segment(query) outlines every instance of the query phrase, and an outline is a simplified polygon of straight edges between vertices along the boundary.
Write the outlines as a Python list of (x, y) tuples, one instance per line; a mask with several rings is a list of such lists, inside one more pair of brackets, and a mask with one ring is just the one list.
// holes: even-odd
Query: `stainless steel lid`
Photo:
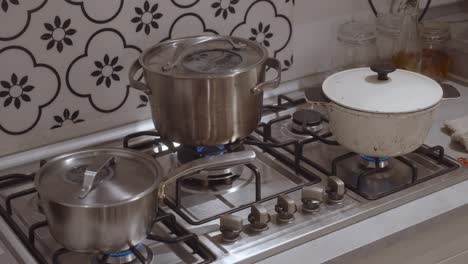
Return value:
[(47, 162), (37, 173), (35, 179), (35, 185), (41, 197), (58, 203), (72, 206), (97, 207), (116, 205), (137, 199), (156, 189), (159, 185), (162, 175), (162, 171), (158, 163), (148, 156), (138, 152), (125, 149), (103, 149), (88, 150), (62, 155)]
[(140, 63), (146, 70), (174, 77), (183, 78), (210, 78), (228, 76), (244, 72), (257, 66), (264, 63), (268, 56), (268, 51), (261, 45), (257, 43), (246, 39), (234, 37), (213, 35), (214, 36), (201, 36), (176, 39), (160, 43), (144, 51), (140, 57)]

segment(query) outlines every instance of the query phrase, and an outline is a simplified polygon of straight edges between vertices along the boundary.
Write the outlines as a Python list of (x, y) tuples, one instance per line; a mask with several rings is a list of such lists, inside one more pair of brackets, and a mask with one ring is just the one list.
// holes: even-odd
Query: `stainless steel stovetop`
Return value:
[[(299, 110), (310, 108), (305, 104), (299, 105), (285, 104), (290, 107), (285, 110), (273, 107), (277, 111), (263, 116), (261, 127), (244, 142), (244, 148), (254, 150), (257, 154), (256, 161), (242, 169), (240, 174), (231, 183), (202, 186), (198, 188), (181, 183), (169, 186), (168, 197), (162, 211), (175, 216), (176, 223), (169, 222), (170, 216), (162, 216), (163, 220), (155, 224), (154, 233), (159, 239), (172, 244), (150, 240), (143, 241), (150, 248), (154, 263), (251, 263), (296, 246), (462, 181), (468, 178), (467, 168), (460, 168), (456, 160), (446, 156), (438, 149), (425, 146), (415, 152), (401, 157), (385, 160), (384, 164), (368, 162), (360, 156), (334, 144), (325, 119), (321, 124), (323, 128), (312, 135), (299, 135), (291, 132), (292, 122), (290, 116)], [(40, 262), (47, 263), (97, 263), (95, 256), (59, 251), (61, 247), (52, 238), (37, 205), (37, 197), (31, 182), (23, 181), (10, 187), (8, 181), (0, 181), (1, 214), (18, 234)], [(146, 135), (133, 140), (128, 144), (156, 157), (166, 171), (178, 165), (177, 153), (171, 151), (171, 146), (158, 145), (154, 137)], [(121, 146), (122, 141), (109, 143), (105, 146)], [(58, 255), (56, 262), (52, 259), (54, 254)], [(137, 258), (130, 263), (141, 263)], [(31, 233), (35, 239), (31, 245)], [(142, 246), (138, 251), (146, 252)], [(26, 195), (16, 195), (19, 191)], [(195, 233), (199, 240), (193, 239)], [(17, 181), (21, 176), (11, 180)]]

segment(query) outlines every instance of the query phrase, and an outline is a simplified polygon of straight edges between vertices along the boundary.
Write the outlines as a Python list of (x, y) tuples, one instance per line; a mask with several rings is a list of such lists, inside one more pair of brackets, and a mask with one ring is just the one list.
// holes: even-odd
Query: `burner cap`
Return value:
[(382, 169), (386, 168), (389, 164), (389, 157), (379, 157), (377, 158), (371, 157), (364, 155), (360, 155), (362, 160), (362, 165), (367, 168), (372, 169), (377, 169), (375, 168)]
[[(128, 249), (120, 252), (116, 252), (103, 255), (96, 255), (93, 259), (92, 264), (133, 264), (142, 263), (135, 254), (132, 250)], [(139, 252), (139, 255), (146, 261), (143, 263), (154, 264), (153, 258), (153, 254), (150, 248), (146, 244), (140, 243), (134, 247), (134, 250)]]
[(227, 145), (209, 146), (194, 146), (182, 145), (177, 152), (177, 156), (179, 161), (183, 164), (203, 157), (208, 157), (213, 156), (224, 155), (222, 154), (238, 151), (242, 151), (244, 148), (240, 142), (235, 142), (237, 143), (232, 143)]
[(314, 110), (299, 110), (294, 113), (292, 117), (292, 121), (296, 124), (302, 126), (305, 122), (306, 126), (315, 126), (319, 125), (322, 121), (322, 117), (320, 113)]
[(384, 157), (374, 158), (369, 156), (363, 155), (361, 155), (362, 158), (367, 161), (386, 161), (390, 158), (388, 157)]

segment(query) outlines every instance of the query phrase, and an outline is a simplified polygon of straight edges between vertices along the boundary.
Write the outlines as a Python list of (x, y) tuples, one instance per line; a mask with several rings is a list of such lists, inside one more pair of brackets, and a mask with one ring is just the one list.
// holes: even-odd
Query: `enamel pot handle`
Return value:
[(304, 91), (307, 102), (314, 105), (320, 105), (325, 107), (329, 106), (331, 102), (324, 94), (321, 86), (319, 87), (308, 88), (304, 90)]
[(281, 81), (281, 63), (275, 58), (267, 58), (267, 59), (264, 65), (270, 67), (276, 70), (277, 74), (275, 78), (269, 81), (258, 84), (253, 88), (252, 87), (251, 92), (254, 94), (258, 94), (268, 89), (272, 89), (278, 87)]
[(131, 87), (142, 91), (149, 95), (151, 94), (151, 90), (149, 89), (147, 85), (135, 79), (134, 77), (137, 71), (142, 68), (142, 66), (139, 61), (139, 59), (136, 59), (132, 64), (130, 67), (129, 72), (129, 77), (128, 75), (130, 85)]
[(222, 155), (207, 157), (195, 160), (184, 164), (170, 171), (166, 179), (159, 188), (158, 193), (158, 198), (161, 200), (165, 198), (165, 189), (167, 185), (173, 182), (182, 177), (189, 175), (194, 174), (203, 170), (210, 169), (224, 168), (239, 165), (250, 163), (254, 160), (256, 156), (255, 152), (251, 150), (229, 153)]

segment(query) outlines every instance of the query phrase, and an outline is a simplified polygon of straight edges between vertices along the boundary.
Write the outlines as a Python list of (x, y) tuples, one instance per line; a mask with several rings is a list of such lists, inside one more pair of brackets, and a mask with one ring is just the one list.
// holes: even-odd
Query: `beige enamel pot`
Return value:
[(307, 90), (305, 95), (310, 103), (324, 105), (327, 110), (330, 122), (330, 128), (336, 140), (343, 146), (354, 152), (372, 157), (390, 157), (403, 155), (413, 151), (422, 145), (432, 126), (433, 120), (443, 95), (442, 89), (438, 83), (429, 78), (417, 73), (397, 69), (391, 65), (376, 65), (369, 68), (363, 68), (353, 69), (337, 73), (324, 80), (322, 91)]

